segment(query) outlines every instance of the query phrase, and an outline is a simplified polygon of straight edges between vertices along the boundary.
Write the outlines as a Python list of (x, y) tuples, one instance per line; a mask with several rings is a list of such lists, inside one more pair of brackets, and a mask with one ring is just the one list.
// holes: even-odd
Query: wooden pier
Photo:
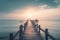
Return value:
[[(14, 35), (12, 34), (14, 33), (10, 33), (9, 38), (9, 40), (15, 40), (16, 37), (19, 33), (19, 39), (18, 40), (49, 40), (50, 37), (52, 39), (50, 40), (55, 40), (55, 38), (49, 34), (48, 29), (43, 30), (40, 25), (36, 25), (34, 21), (30, 20), (31, 21), (27, 21), (23, 24), (25, 25), (20, 25), (18, 32)], [(45, 39), (42, 37), (41, 32), (41, 31), (44, 32), (45, 36)]]

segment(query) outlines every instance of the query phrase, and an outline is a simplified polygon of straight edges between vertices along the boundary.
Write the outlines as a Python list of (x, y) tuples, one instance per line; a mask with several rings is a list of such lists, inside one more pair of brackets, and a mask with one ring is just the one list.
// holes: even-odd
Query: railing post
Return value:
[(40, 32), (40, 24), (39, 26), (39, 34)]
[(45, 40), (48, 40), (48, 29), (45, 29)]
[(36, 28), (38, 32), (38, 24), (36, 24)]
[(23, 29), (23, 25), (20, 25), (19, 34), (19, 40), (22, 40), (22, 35), (23, 31), (22, 33)]
[(12, 32), (9, 36), (9, 40), (13, 40), (13, 34)]

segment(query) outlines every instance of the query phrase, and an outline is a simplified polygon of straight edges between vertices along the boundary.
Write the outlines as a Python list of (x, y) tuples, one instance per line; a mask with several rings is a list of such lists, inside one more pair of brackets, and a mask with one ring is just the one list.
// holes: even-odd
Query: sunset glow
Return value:
[[(59, 12), (60, 8), (57, 8), (53, 9), (55, 8), (51, 9), (45, 9), (44, 7), (42, 10), (40, 6), (40, 8), (38, 7), (34, 7), (36, 6), (30, 7), (29, 6), (23, 9), (18, 9), (8, 14), (4, 15), (3, 14), (3, 18), (8, 19), (20, 19), (18, 20), (23, 19), (23, 20), (28, 19), (37, 19), (35, 18), (40, 19), (51, 19), (55, 18), (53, 19), (57, 18), (57, 15), (59, 18), (60, 14), (59, 16), (60, 10)], [(58, 10), (58, 11), (57, 12), (57, 10)]]
[(32, 14), (31, 13), (27, 13), (26, 16), (27, 19), (31, 19), (32, 18)]

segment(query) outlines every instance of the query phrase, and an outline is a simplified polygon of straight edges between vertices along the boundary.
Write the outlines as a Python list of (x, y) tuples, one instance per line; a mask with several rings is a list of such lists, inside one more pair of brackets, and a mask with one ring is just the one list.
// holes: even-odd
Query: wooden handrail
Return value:
[(55, 38), (49, 34), (47, 35), (54, 40), (55, 40)]
[[(14, 36), (13, 33), (10, 34), (9, 40), (14, 40), (15, 38), (18, 34), (19, 33), (19, 37), (21, 37), (21, 34), (22, 34), (22, 28), (24, 27), (22, 25), (20, 25), (20, 28), (19, 31)], [(19, 39), (20, 39), (20, 38)]]
[[(28, 21), (27, 22), (25, 22), (24, 26), (23, 25), (20, 25), (20, 27), (18, 31), (14, 36), (13, 33), (10, 33), (10, 35), (9, 35), (9, 40), (14, 40), (15, 38), (18, 34), (19, 33), (19, 40), (23, 39), (21, 38), (24, 31), (25, 31), (25, 27), (27, 26)], [(23, 29), (24, 28), (24, 30)], [(25, 27), (24, 27), (25, 26)]]
[(12, 32), (10, 35), (10, 36), (9, 40), (14, 40), (17, 35), (18, 35), (19, 31), (15, 34), (14, 36)]
[(13, 38), (14, 40), (17, 35), (18, 35), (19, 31), (13, 36)]
[(46, 40), (48, 40), (48, 36), (49, 37), (53, 40), (55, 40), (55, 38), (49, 34), (48, 29), (45, 29), (45, 32), (40, 26), (39, 24), (40, 30), (44, 32), (46, 36)]
[[(41, 25), (37, 26), (38, 28), (39, 26), (39, 32), (40, 34), (40, 30), (45, 33), (45, 38), (46, 36), (45, 40), (48, 40), (48, 36), (49, 37), (53, 40), (55, 40), (55, 38), (49, 34), (48, 29), (43, 30), (40, 26)], [(31, 21), (34, 26), (36, 27), (35, 25), (37, 25), (32, 21)]]

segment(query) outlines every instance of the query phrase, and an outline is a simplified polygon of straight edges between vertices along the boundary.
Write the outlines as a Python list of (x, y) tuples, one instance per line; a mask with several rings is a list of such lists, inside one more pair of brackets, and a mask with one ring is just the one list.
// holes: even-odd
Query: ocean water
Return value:
[[(15, 33), (19, 30), (19, 26), (24, 22), (20, 22), (19, 20), (0, 20), (0, 40), (8, 40), (9, 38), (9, 34), (11, 33)], [(56, 40), (59, 40), (60, 38), (60, 21), (48, 21), (44, 20), (46, 21), (39, 21), (39, 25), (41, 25), (41, 28), (44, 29), (48, 28), (49, 34), (50, 34), (56, 38)], [(43, 33), (44, 34), (42, 31), (43, 38), (44, 37)], [(2, 37), (2, 38), (1, 39), (1, 37)], [(7, 38), (4, 38), (5, 37)]]
[[(12, 33), (16, 33), (19, 29), (19, 25), (20, 27), (21, 22), (17, 20), (0, 20), (0, 40), (8, 40), (9, 38), (9, 34)], [(1, 37), (2, 37), (2, 38), (1, 39)]]

